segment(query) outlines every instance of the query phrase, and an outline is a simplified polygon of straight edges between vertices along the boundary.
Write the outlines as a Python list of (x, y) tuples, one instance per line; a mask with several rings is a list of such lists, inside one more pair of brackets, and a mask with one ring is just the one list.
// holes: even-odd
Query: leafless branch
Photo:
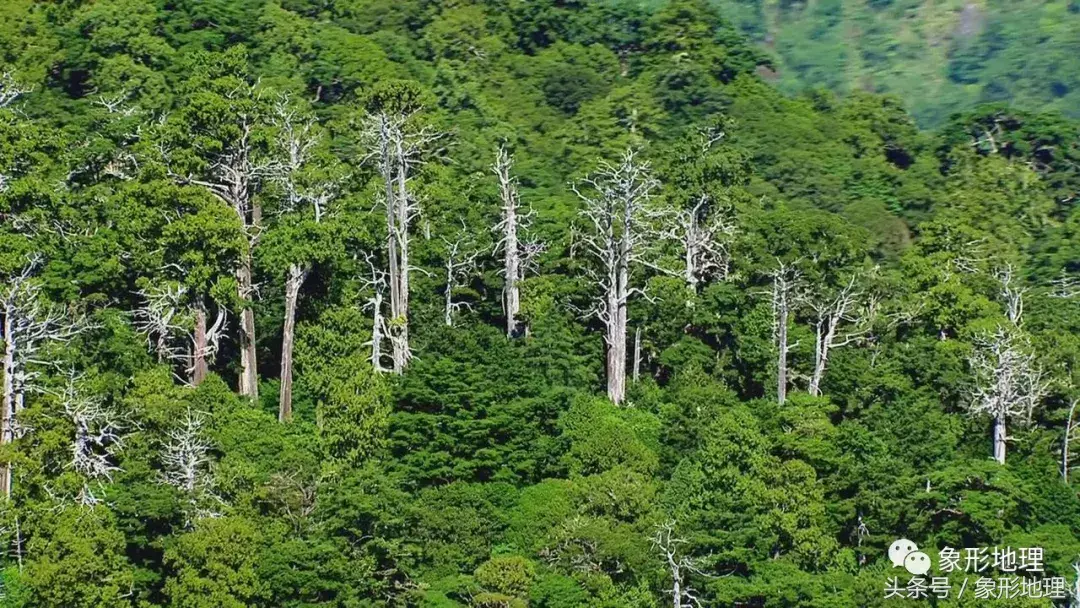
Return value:
[(1052, 281), (1053, 290), (1052, 297), (1067, 299), (1073, 299), (1080, 298), (1080, 278), (1068, 275), (1063, 268), (1059, 278)]
[(367, 150), (365, 160), (375, 160), (385, 190), (380, 199), (385, 211), (388, 267), (387, 271), (388, 289), (390, 293), (390, 314), (387, 326), (392, 349), (394, 373), (401, 374), (412, 356), (409, 343), (408, 320), (410, 288), (409, 275), (414, 268), (410, 263), (410, 228), (420, 213), (420, 205), (415, 193), (409, 184), (434, 146), (445, 135), (430, 128), (416, 126), (415, 115), (419, 110), (398, 113), (378, 112), (365, 117), (361, 124), (361, 139)]
[(807, 297), (810, 307), (815, 312), (815, 361), (814, 370), (809, 383), (809, 391), (811, 395), (820, 395), (820, 386), (826, 371), (830, 354), (832, 350), (863, 340), (869, 335), (876, 312), (876, 300), (864, 293), (858, 283), (861, 277), (860, 273), (853, 273), (847, 283), (831, 297)]
[(598, 288), (598, 295), (590, 312), (605, 324), (605, 339), (607, 346), (608, 396), (614, 403), (621, 403), (625, 395), (627, 307), (629, 298), (640, 291), (631, 287), (633, 269), (647, 260), (655, 245), (657, 235), (650, 229), (652, 212), (646, 205), (660, 183), (651, 175), (648, 163), (639, 161), (635, 150), (627, 149), (618, 165), (602, 162), (597, 172), (570, 186), (584, 204), (580, 214), (589, 228), (581, 232), (579, 242), (596, 264), (586, 270)]
[(32, 92), (33, 88), (29, 86), (21, 84), (16, 78), (13, 72), (9, 70), (0, 73), (0, 108), (7, 107), (21, 96), (28, 93)]
[(162, 446), (161, 461), (164, 468), (163, 479), (165, 483), (176, 488), (186, 496), (190, 510), (189, 518), (214, 517), (217, 513), (202, 506), (208, 502), (221, 501), (213, 493), (213, 480), (210, 468), (213, 462), (211, 455), (213, 446), (205, 436), (205, 416), (188, 408), (183, 420), (168, 434), (169, 440)]
[(121, 469), (111, 462), (123, 444), (122, 432), (124, 425), (117, 413), (105, 406), (100, 398), (88, 394), (80, 387), (83, 377), (72, 369), (66, 372), (66, 383), (62, 389), (54, 393), (60, 401), (66, 416), (74, 427), (69, 466), (84, 479), (83, 487), (76, 500), (80, 504), (87, 506), (98, 504), (102, 498), (94, 493), (92, 484), (100, 488), (102, 481), (111, 480), (113, 473)]
[(975, 338), (973, 351), (968, 362), (975, 379), (969, 397), (969, 409), (973, 414), (990, 416), (994, 422), (994, 458), (1000, 463), (1004, 463), (1008, 438), (1006, 428), (1008, 420), (1020, 417), (1027, 421), (1047, 392), (1049, 383), (1038, 364), (1025, 336), (1015, 328), (998, 327), (995, 332)]
[(703, 571), (705, 559), (699, 558), (694, 558), (684, 554), (685, 548), (689, 543), (685, 538), (680, 537), (675, 534), (676, 524), (672, 519), (664, 523), (657, 525), (654, 533), (650, 540), (655, 549), (659, 552), (670, 573), (671, 581), (670, 594), (673, 608), (680, 608), (689, 607), (700, 608), (704, 606), (696, 590), (690, 586), (687, 580), (690, 574), (712, 577)]

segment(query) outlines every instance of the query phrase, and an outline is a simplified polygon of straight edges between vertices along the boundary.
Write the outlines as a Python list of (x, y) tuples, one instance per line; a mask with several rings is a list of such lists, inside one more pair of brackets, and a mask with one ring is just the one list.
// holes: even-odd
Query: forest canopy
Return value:
[(1075, 0), (1035, 0), (1019, 3), (1006, 0), (796, 0), (773, 2), (766, 0), (714, 0), (724, 16), (761, 47), (772, 52), (778, 61), (765, 73), (785, 91), (800, 91), (808, 87), (823, 87), (842, 92), (862, 90), (899, 95), (921, 125), (941, 126), (955, 112), (970, 110), (979, 103), (1002, 103), (1025, 110), (1060, 112), (1080, 119), (1080, 3)]
[[(994, 104), (965, 106), (925, 131), (897, 98), (825, 85), (792, 95), (769, 82), (779, 60), (745, 34), (745, 15), (724, 3), (515, 0), (8, 0), (0, 5), (0, 369), (0, 606), (115, 607), (770, 607), (897, 606), (912, 600), (885, 594), (897, 572), (888, 552), (896, 539), (911, 539), (935, 558), (943, 548), (1039, 547), (1047, 576), (1075, 582), (1080, 550), (1080, 123), (1063, 115)], [(994, 606), (1049, 606), (1054, 600), (1004, 596)], [(935, 606), (987, 605), (973, 594)], [(951, 583), (975, 585), (976, 573), (952, 573)]]

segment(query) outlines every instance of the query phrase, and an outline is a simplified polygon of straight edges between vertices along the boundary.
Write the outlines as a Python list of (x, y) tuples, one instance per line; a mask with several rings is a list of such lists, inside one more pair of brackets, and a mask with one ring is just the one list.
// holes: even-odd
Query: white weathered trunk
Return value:
[(1079, 403), (1080, 399), (1076, 399), (1071, 404), (1067, 418), (1063, 440), (1062, 451), (1061, 472), (1064, 483), (1068, 483), (1068, 478), (1070, 467), (1070, 443), (1075, 430), (1074, 419), (1075, 412)]
[(691, 290), (696, 292), (698, 288), (698, 275), (696, 261), (699, 256), (698, 248), (697, 221), (691, 214), (684, 238), (684, 279)]
[(195, 324), (192, 347), (192, 364), (190, 380), (193, 386), (197, 386), (204, 381), (208, 373), (208, 365), (206, 355), (208, 346), (207, 333), (207, 325), (206, 312), (204, 307), (200, 305), (196, 308), (195, 317)]
[(1004, 464), (1006, 456), (1008, 438), (1007, 425), (1010, 420), (1023, 424), (1027, 414), (1040, 403), (1050, 389), (1036, 360), (1035, 354), (1027, 338), (1016, 328), (999, 327), (992, 335), (976, 336), (968, 362), (975, 377), (968, 407), (973, 414), (990, 416), (993, 426), (993, 456), (996, 462)]
[(453, 327), (453, 313), (454, 307), (453, 296), (453, 292), (455, 281), (453, 265), (452, 259), (447, 261), (446, 272), (446, 283), (444, 297), (444, 324), (448, 327)]
[(285, 312), (283, 330), (279, 404), (279, 422), (291, 421), (292, 416), (293, 354), (294, 344), (296, 312), (300, 290), (308, 274), (306, 269), (297, 264), (293, 264), (289, 267), (285, 285)]
[(618, 269), (618, 280), (616, 292), (617, 303), (614, 334), (616, 346), (612, 369), (612, 386), (613, 402), (619, 404), (625, 399), (627, 356), (627, 321), (628, 317), (630, 245), (633, 228), (629, 210), (624, 216), (624, 234), (621, 243), (622, 252)]
[[(257, 359), (254, 312), (250, 304), (245, 303), (240, 312), (240, 344), (241, 366), (239, 377), (239, 391), (242, 396), (258, 399)], [(252, 296), (253, 290), (250, 255), (247, 255), (237, 272), (238, 288), (239, 297), (246, 300)]]
[(783, 405), (786, 400), (787, 385), (788, 341), (788, 324), (789, 310), (786, 290), (782, 290), (780, 296), (781, 300), (777, 320), (778, 325), (777, 396), (779, 405)]
[(382, 306), (383, 294), (377, 291), (374, 295), (371, 302), (373, 310), (373, 316), (371, 350), (371, 363), (373, 368), (376, 372), (381, 373), (385, 371), (382, 365), (382, 342), (385, 337), (384, 331), (385, 327), (385, 321), (382, 314)]
[(707, 278), (714, 274), (725, 280), (729, 277), (730, 255), (729, 245), (736, 232), (736, 223), (727, 211), (712, 208), (710, 196), (701, 193), (691, 208), (675, 210), (673, 224), (664, 234), (678, 241), (682, 250), (683, 266), (682, 271), (664, 271), (669, 274), (681, 276), (691, 292), (696, 293)]
[(402, 374), (410, 357), (408, 329), (409, 281), (409, 225), (411, 221), (407, 187), (408, 168), (404, 157), (403, 134), (387, 115), (379, 115), (378, 120), (378, 148), (379, 170), (384, 183), (387, 239), (386, 243), (388, 260), (388, 285), (390, 296), (389, 338), (392, 346), (393, 371), (397, 374)]
[[(3, 365), (3, 383), (2, 412), (0, 412), (0, 444), (11, 444), (14, 439), (14, 417), (16, 405), (14, 380), (16, 372), (16, 362), (17, 344), (12, 332), (13, 321), (11, 313), (9, 310), (4, 317), (3, 338), (5, 342), (5, 347)], [(12, 487), (12, 469), (10, 463), (5, 463), (0, 469), (0, 490), (5, 498), (10, 498)]]
[[(818, 315), (815, 324), (815, 352), (814, 367), (808, 387), (809, 393), (816, 396), (821, 395), (821, 384), (826, 373), (830, 355), (833, 349), (842, 347), (854, 343), (869, 332), (873, 320), (875, 308), (872, 299), (866, 299), (857, 287), (859, 275), (854, 273), (843, 288), (830, 299), (826, 301), (813, 301), (811, 305)], [(845, 323), (847, 327), (842, 333), (840, 328)], [(861, 305), (865, 300), (866, 306), (863, 310)]]
[(647, 163), (635, 162), (635, 152), (631, 149), (625, 152), (619, 166), (604, 163), (597, 176), (583, 180), (597, 192), (596, 196), (585, 195), (574, 185), (574, 190), (586, 205), (581, 214), (592, 224), (592, 231), (583, 235), (581, 239), (600, 266), (592, 274), (601, 294), (590, 313), (604, 323), (605, 329), (607, 393), (613, 403), (621, 404), (625, 398), (627, 364), (627, 302), (634, 291), (631, 287), (631, 265), (641, 263), (642, 257), (652, 244), (647, 242), (650, 236), (645, 227), (647, 211), (644, 207), (653, 189), (659, 185), (650, 175)]
[(1005, 464), (1006, 456), (1006, 447), (1007, 437), (1006, 418), (1003, 412), (994, 418), (993, 439), (994, 444), (993, 447), (994, 459), (1000, 464)]
[(515, 214), (510, 214), (507, 219), (511, 227), (506, 230), (506, 245), (507, 249), (504, 255), (504, 274), (505, 278), (504, 297), (504, 305), (506, 317), (507, 335), (512, 336), (517, 328), (517, 316), (520, 311), (520, 292), (517, 279), (520, 275), (520, 255), (518, 249), (516, 229), (516, 218)]
[(520, 310), (520, 295), (518, 282), (522, 274), (518, 227), (518, 198), (514, 182), (510, 172), (511, 161), (504, 147), (499, 147), (494, 168), (499, 180), (502, 203), (502, 220), (500, 225), (502, 230), (504, 288), (503, 289), (503, 304), (506, 321), (507, 337), (513, 337), (517, 332), (517, 316)]
[(607, 316), (605, 320), (606, 364), (607, 392), (611, 401), (616, 404), (621, 403), (624, 396), (625, 360), (625, 344), (626, 338), (621, 320), (621, 312), (625, 303), (622, 279), (624, 267), (619, 263), (619, 245), (614, 232), (614, 222), (611, 223), (608, 241), (610, 250), (607, 268), (608, 277), (606, 298)]
[(837, 319), (830, 317), (826, 319), (820, 319), (816, 325), (815, 346), (815, 363), (808, 389), (810, 395), (820, 396), (820, 385), (826, 370), (830, 349), (835, 339)]
[(609, 344), (607, 361), (608, 395), (612, 402), (618, 405), (625, 399), (626, 379), (626, 337), (625, 304), (622, 304), (616, 315), (616, 319), (612, 321), (609, 333)]
[(632, 378), (634, 383), (639, 382), (640, 369), (642, 360), (641, 353), (641, 328), (637, 327), (635, 330), (635, 334), (633, 360), (633, 373)]
[(397, 290), (397, 309), (392, 312), (394, 317), (392, 327), (394, 351), (394, 365), (395, 373), (402, 374), (411, 356), (408, 321), (410, 290), (410, 238), (409, 231), (411, 220), (411, 212), (407, 187), (408, 171), (403, 143), (403, 136), (394, 139), (395, 148), (397, 199), (395, 218), (400, 266), (397, 281), (391, 281), (392, 288)]
[(252, 126), (245, 123), (243, 135), (230, 158), (231, 170), (225, 173), (228, 193), (226, 200), (230, 201), (243, 226), (248, 242), (248, 249), (243, 255), (236, 273), (238, 282), (238, 295), (245, 303), (240, 313), (240, 335), (241, 367), (238, 384), (240, 394), (256, 400), (258, 395), (257, 357), (254, 312), (249, 301), (254, 295), (253, 272), (252, 268), (254, 252), (261, 226), (261, 208), (253, 200), (253, 186), (254, 172), (251, 162), (249, 140)]

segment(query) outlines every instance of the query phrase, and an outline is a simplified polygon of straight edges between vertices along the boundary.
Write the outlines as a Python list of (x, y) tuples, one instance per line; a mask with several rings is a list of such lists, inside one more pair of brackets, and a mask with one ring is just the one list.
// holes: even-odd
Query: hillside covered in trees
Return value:
[(1068, 0), (843, 0), (713, 0), (725, 17), (776, 59), (767, 74), (788, 92), (799, 92), (808, 87), (823, 87), (842, 92), (860, 90), (899, 95), (921, 125), (941, 126), (955, 112), (966, 111), (981, 103), (1003, 103), (1023, 110), (1057, 111), (1080, 119), (1080, 1)]
[[(923, 132), (895, 99), (863, 92), (787, 95), (766, 81), (771, 58), (739, 31), (739, 20), (704, 0), (674, 0), (657, 5), (541, 0), (7, 0), (0, 5), (0, 325), (3, 353), (0, 429), (0, 606), (115, 607), (790, 607), (900, 606), (913, 600), (884, 597), (894, 570), (886, 551), (901, 536), (925, 547), (1041, 547), (1047, 575), (1073, 580), (1080, 553), (1080, 411), (1080, 124), (1058, 116), (985, 105)], [(935, 606), (1048, 606), (1051, 599), (978, 599), (970, 595)]]

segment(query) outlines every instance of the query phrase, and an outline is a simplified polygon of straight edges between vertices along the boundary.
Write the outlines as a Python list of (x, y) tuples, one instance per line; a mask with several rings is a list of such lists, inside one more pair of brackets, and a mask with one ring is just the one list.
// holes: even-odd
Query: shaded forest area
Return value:
[[(4, 351), (0, 448), (0, 606), (425, 607), (891, 606), (882, 593), (894, 571), (886, 550), (900, 536), (925, 547), (1043, 547), (1047, 575), (1074, 578), (1079, 557), (1080, 241), (1080, 123), (992, 105), (954, 116), (933, 132), (920, 130), (896, 99), (862, 92), (785, 95), (759, 76), (772, 61), (706, 0), (677, 0), (646, 8), (618, 2), (367, 0), (9, 0), (0, 7), (0, 310)], [(1044, 606), (1049, 600), (1001, 600), (995, 606)]]

